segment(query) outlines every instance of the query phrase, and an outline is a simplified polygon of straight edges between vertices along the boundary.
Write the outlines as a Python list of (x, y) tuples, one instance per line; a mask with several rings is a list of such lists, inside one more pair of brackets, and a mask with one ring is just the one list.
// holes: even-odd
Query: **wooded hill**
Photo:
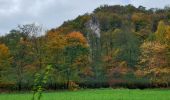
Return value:
[(20, 90), (30, 90), (35, 83), (34, 80), (38, 72), (40, 76), (38, 84), (42, 84), (42, 78), (45, 70), (48, 65), (52, 65), (52, 70), (48, 73), (49, 77), (47, 83), (43, 85), (48, 89), (62, 89), (71, 88), (71, 89), (80, 87), (83, 88), (112, 87), (144, 88), (147, 87), (168, 87), (170, 82), (170, 59), (170, 7), (166, 7), (162, 9), (155, 8), (151, 9), (147, 9), (141, 5), (137, 8), (131, 5), (122, 6), (120, 5), (111, 6), (105, 5), (95, 9), (92, 13), (79, 16), (75, 19), (64, 22), (60, 27), (52, 29), (46, 32), (45, 35), (40, 35), (43, 31), (42, 27), (35, 24), (22, 25), (15, 29), (11, 30), (9, 34), (0, 37), (0, 85), (1, 89)]

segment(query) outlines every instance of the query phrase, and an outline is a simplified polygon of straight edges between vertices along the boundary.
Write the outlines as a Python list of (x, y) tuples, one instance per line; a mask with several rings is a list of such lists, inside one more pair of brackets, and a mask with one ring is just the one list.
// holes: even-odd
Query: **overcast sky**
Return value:
[(154, 7), (162, 8), (166, 5), (170, 4), (170, 0), (0, 0), (0, 35), (1, 35), (8, 32), (12, 29), (16, 28), (19, 25), (32, 23), (34, 22), (40, 24), (44, 27), (48, 29), (53, 28), (55, 28), (59, 26), (65, 21), (73, 19), (79, 15), (81, 15), (88, 12), (88, 13), (92, 12), (95, 8), (100, 6), (101, 5), (106, 4), (110, 5), (121, 4), (121, 5), (132, 4), (137, 7), (140, 5), (144, 6), (148, 8), (156, 8)]

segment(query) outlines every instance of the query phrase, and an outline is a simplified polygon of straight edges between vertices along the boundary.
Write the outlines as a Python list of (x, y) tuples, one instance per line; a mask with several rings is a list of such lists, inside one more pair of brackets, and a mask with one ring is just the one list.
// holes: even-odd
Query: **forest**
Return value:
[(65, 89), (74, 90), (81, 88), (106, 88), (110, 87), (115, 88), (119, 87), (128, 88), (137, 88), (141, 89), (148, 88), (166, 88), (170, 87), (170, 11), (170, 7), (167, 6), (162, 9), (156, 8), (147, 9), (142, 6), (136, 7), (132, 5), (111, 5), (113, 6), (103, 5), (94, 10), (92, 13), (87, 13), (72, 20), (65, 21), (62, 25), (56, 28), (45, 30), (40, 25), (32, 24), (19, 25), (16, 29), (12, 29), (9, 33), (0, 37), (0, 91), (27, 91), (39, 89), (43, 87), (47, 90), (61, 90)]

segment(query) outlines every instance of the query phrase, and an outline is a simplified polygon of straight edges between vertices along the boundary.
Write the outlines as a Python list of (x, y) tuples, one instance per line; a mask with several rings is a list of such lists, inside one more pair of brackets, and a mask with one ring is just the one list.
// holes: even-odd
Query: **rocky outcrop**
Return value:
[(91, 31), (91, 33), (96, 35), (96, 37), (100, 38), (100, 25), (98, 19), (94, 16), (92, 16), (91, 20), (89, 20), (86, 24), (87, 29)]

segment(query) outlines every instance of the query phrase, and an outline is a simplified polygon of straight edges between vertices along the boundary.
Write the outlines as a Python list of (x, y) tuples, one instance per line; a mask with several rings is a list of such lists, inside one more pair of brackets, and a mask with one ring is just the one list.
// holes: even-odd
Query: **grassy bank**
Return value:
[[(156, 89), (138, 90), (120, 89), (95, 89), (93, 90), (86, 90), (72, 91), (56, 92), (52, 92), (44, 93), (42, 99), (43, 100), (170, 100), (170, 90)], [(29, 93), (27, 93), (21, 94), (17, 93), (15, 94), (0, 94), (0, 100), (31, 100), (31, 96), (33, 96)]]

